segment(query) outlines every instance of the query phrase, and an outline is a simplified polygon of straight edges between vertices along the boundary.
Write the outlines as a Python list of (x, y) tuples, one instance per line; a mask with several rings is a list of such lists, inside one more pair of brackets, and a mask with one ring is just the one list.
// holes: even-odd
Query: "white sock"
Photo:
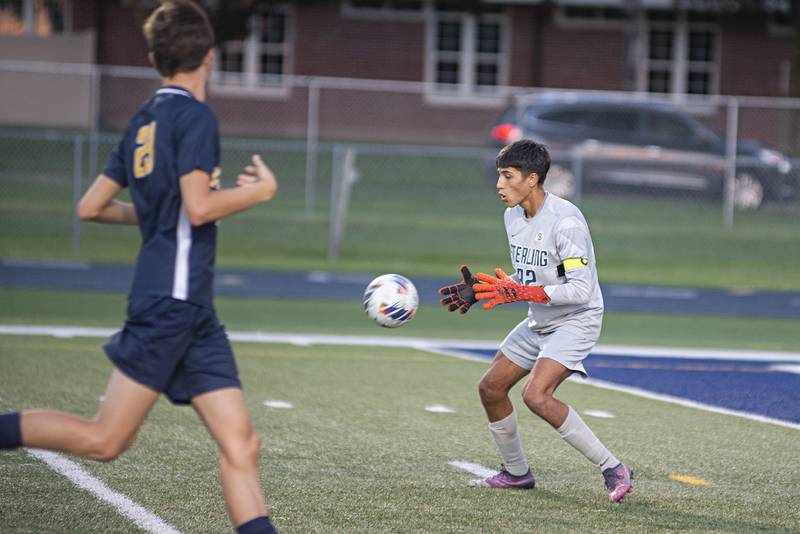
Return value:
[(488, 426), (492, 434), (502, 458), (506, 470), (511, 474), (515, 476), (521, 476), (526, 474), (529, 469), (518, 433), (516, 412), (512, 409), (512, 413), (504, 419), (494, 422), (490, 422)]
[(596, 466), (602, 471), (608, 468), (616, 467), (620, 462), (599, 440), (584, 422), (577, 412), (570, 407), (567, 417), (564, 422), (557, 430), (563, 439), (580, 452)]

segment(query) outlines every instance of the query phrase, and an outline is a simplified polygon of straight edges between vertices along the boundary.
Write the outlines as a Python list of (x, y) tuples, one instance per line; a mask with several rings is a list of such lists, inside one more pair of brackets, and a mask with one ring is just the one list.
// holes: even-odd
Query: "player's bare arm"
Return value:
[(187, 216), (193, 226), (197, 226), (218, 220), (256, 205), (270, 200), (275, 196), (278, 186), (274, 174), (258, 155), (253, 155), (252, 160), (253, 164), (245, 167), (245, 172), (237, 176), (237, 188), (222, 190), (213, 190), (208, 187), (210, 176), (205, 172), (197, 169), (181, 177), (180, 182), (182, 197)]
[(83, 220), (113, 224), (127, 224), (134, 225), (138, 223), (138, 219), (133, 203), (121, 202), (115, 198), (122, 189), (118, 183), (105, 175), (101, 174), (86, 192), (79, 203), (77, 210), (79, 218)]

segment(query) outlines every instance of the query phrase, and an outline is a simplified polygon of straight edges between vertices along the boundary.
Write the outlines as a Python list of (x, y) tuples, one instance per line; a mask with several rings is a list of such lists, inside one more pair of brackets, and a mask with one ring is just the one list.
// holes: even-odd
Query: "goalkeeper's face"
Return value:
[(515, 167), (505, 167), (497, 170), (499, 175), (496, 185), (500, 199), (504, 203), (509, 207), (514, 207), (531, 197), (538, 183), (538, 174), (532, 173), (525, 177), (519, 169)]

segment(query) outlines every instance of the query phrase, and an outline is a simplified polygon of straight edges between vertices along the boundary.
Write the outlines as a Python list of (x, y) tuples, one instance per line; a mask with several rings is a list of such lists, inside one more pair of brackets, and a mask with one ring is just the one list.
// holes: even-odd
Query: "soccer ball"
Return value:
[(403, 276), (396, 274), (386, 274), (377, 277), (368, 285), (364, 293), (363, 302), (365, 311), (370, 318), (382, 327), (394, 328), (404, 325), (413, 317), (417, 310), (419, 300), (417, 290), (411, 281)]

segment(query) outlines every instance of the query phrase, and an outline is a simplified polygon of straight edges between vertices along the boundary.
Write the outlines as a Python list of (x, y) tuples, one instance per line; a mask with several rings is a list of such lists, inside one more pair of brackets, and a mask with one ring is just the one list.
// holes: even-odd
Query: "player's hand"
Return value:
[(483, 304), (483, 308), (488, 310), (498, 305), (519, 301), (528, 301), (546, 304), (551, 301), (541, 285), (529, 286), (518, 284), (501, 269), (495, 269), (496, 277), (483, 273), (479, 273), (475, 276), (483, 283), (477, 283), (472, 286), (477, 300), (487, 300)]
[(262, 201), (268, 201), (273, 197), (277, 191), (277, 181), (273, 173), (259, 155), (252, 155), (252, 165), (245, 166), (244, 173), (238, 174), (236, 183), (240, 187), (246, 187), (253, 188), (253, 193), (262, 197)]
[(477, 301), (472, 286), (478, 282), (478, 279), (473, 276), (466, 265), (462, 265), (460, 268), (462, 276), (462, 282), (457, 284), (443, 287), (437, 292), (445, 298), (440, 299), (440, 304), (447, 307), (450, 312), (457, 310), (462, 314), (466, 313), (469, 309)]

